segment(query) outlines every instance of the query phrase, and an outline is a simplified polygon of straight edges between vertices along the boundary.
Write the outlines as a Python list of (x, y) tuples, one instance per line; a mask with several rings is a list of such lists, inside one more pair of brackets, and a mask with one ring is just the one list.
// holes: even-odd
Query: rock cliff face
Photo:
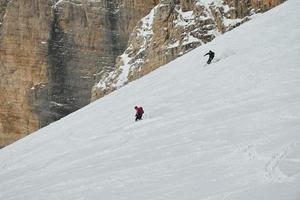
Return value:
[(250, 20), (252, 15), (265, 11), (283, 2), (285, 0), (161, 0), (159, 4), (150, 12), (150, 14), (142, 19), (134, 30), (130, 38), (128, 46), (124, 53), (117, 58), (115, 70), (106, 74), (97, 85), (93, 88), (92, 97), (93, 100), (103, 96), (131, 81), (136, 79), (146, 74), (191, 50), (214, 39), (217, 36), (238, 26), (242, 23)]
[(0, 45), (0, 132), (0, 147), (10, 143), (20, 138), (33, 131), (38, 127), (38, 116), (32, 114), (32, 110), (28, 100), (28, 94), (33, 86), (42, 83), (46, 80), (47, 59), (47, 41), (49, 37), (49, 26), (48, 24), (51, 20), (51, 6), (47, 0), (38, 0), (28, 1), (25, 0), (21, 1), (1, 1), (1, 14)]
[(8, 144), (84, 106), (90, 102), (91, 92), (92, 87), (100, 80), (103, 72), (110, 71), (115, 64), (116, 57), (126, 49), (129, 36), (137, 21), (147, 14), (158, 2), (154, 0), (145, 1), (135, 0), (13, 0), (0, 0), (0, 76), (0, 147)]

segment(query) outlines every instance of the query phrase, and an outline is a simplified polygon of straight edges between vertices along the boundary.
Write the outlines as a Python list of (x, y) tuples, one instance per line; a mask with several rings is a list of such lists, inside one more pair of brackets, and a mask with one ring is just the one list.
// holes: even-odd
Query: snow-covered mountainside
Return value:
[[(151, 200), (155, 199), (176, 200), (190, 199), (203, 200), (300, 200), (300, 87), (300, 55), (300, 1), (290, 0), (285, 3), (239, 27), (194, 50), (148, 75), (124, 87), (68, 116), (5, 148), (0, 150), (0, 200), (39, 200), (110, 199)], [(139, 122), (133, 122), (134, 105), (143, 105), (145, 112), (144, 119)], [(207, 58), (202, 56), (210, 49), (216, 52), (216, 57), (211, 65), (205, 65)]]
[(116, 63), (113, 69), (103, 73), (99, 83), (94, 86), (92, 90), (92, 100), (99, 98), (128, 83), (141, 77), (199, 46), (211, 41), (218, 36), (236, 27), (252, 18), (257, 14), (265, 11), (285, 1), (285, 0), (213, 0), (161, 0), (152, 10), (151, 12), (140, 21), (131, 34), (127, 49), (116, 59)]

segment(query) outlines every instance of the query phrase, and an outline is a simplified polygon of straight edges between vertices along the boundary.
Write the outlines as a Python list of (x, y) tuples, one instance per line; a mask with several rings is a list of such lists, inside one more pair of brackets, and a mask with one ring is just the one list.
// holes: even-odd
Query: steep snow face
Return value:
[(180, 0), (178, 1), (162, 1), (145, 17), (139, 22), (131, 35), (128, 46), (124, 53), (118, 57), (116, 61), (115, 70), (110, 72), (104, 73), (99, 83), (94, 86), (92, 93), (92, 99), (96, 99), (103, 96), (108, 93), (123, 86), (129, 82), (138, 78), (146, 74), (180, 56), (205, 43), (209, 42), (226, 31), (230, 30), (244, 22), (250, 20), (256, 12), (260, 12), (260, 8), (254, 8), (254, 4), (249, 2), (243, 1), (237, 4), (232, 0), (227, 1), (221, 0), (206, 0), (186, 1)]
[[(280, 6), (240, 27), (219, 37), (212, 42), (194, 50), (169, 64), (72, 114), (5, 148), (0, 151), (0, 199), (10, 200), (39, 199), (55, 200), (60, 199), (68, 200), (79, 199), (110, 199), (151, 200), (155, 199), (178, 200), (186, 199), (209, 200), (256, 200), (260, 199), (285, 200), (300, 200), (300, 88), (300, 61), (299, 57), (300, 45), (300, 1), (290, 0)], [(136, 124), (133, 117), (135, 105), (143, 105), (145, 112), (144, 119)], [(211, 65), (205, 65), (206, 58), (202, 56), (210, 49), (216, 52), (216, 57)]]

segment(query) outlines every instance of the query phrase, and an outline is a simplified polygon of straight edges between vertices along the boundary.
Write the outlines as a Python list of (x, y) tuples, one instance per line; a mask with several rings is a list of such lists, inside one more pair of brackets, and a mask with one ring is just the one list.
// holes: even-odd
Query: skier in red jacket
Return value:
[(144, 112), (142, 107), (135, 106), (136, 113), (135, 116), (135, 118), (136, 116), (135, 121), (137, 121), (142, 119), (142, 116)]

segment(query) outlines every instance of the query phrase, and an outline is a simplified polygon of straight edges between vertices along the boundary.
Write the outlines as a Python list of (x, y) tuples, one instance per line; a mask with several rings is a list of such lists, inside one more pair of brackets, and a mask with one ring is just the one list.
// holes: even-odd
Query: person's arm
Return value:
[(209, 55), (209, 53), (207, 53), (203, 56)]

